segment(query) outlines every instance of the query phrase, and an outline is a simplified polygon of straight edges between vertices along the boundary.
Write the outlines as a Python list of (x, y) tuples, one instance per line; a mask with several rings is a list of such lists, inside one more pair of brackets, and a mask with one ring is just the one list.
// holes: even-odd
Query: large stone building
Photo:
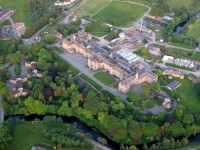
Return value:
[(131, 86), (136, 85), (138, 85), (145, 82), (150, 83), (156, 82), (158, 77), (157, 75), (151, 72), (145, 71), (144, 71), (141, 73), (137, 73), (133, 75), (130, 74), (126, 71), (122, 69), (120, 65), (114, 60), (105, 52), (99, 47), (93, 43), (89, 43), (89, 46), (87, 46), (82, 43), (82, 45), (79, 41), (78, 43), (75, 39), (71, 41), (64, 41), (62, 44), (62, 48), (69, 52), (75, 51), (76, 52), (81, 54), (85, 57), (87, 58), (87, 64), (89, 68), (95, 71), (102, 69), (107, 71), (110, 74), (117, 77), (121, 81), (119, 84), (119, 91), (126, 93), (130, 90)]
[(159, 77), (155, 74), (151, 72), (146, 71), (142, 73), (141, 74), (137, 73), (134, 75), (120, 82), (118, 87), (119, 91), (124, 92), (122, 93), (126, 93), (130, 90), (131, 86), (135, 85), (139, 85), (145, 82), (149, 83), (150, 84), (155, 83), (153, 82), (157, 82), (158, 78)]

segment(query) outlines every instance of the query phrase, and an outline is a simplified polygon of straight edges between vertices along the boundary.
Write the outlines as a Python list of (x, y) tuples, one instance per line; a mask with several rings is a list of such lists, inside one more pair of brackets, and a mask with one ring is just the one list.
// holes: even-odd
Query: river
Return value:
[(196, 17), (200, 17), (200, 12), (197, 13), (191, 17), (187, 20), (178, 24), (175, 28), (174, 30), (174, 34), (177, 35), (181, 33), (182, 28), (184, 28), (187, 23), (193, 18)]
[[(107, 147), (114, 150), (120, 150), (120, 144), (115, 142), (108, 138), (102, 133), (98, 130), (94, 128), (89, 126), (85, 123), (81, 121), (75, 117), (71, 117), (55, 115), (57, 117), (61, 117), (64, 123), (71, 125), (75, 127), (80, 130), (86, 134), (92, 135), (91, 136), (91, 137), (94, 141), (98, 142), (98, 139), (99, 137), (104, 138), (107, 140), (108, 144), (104, 145)], [(47, 115), (32, 115), (28, 116), (20, 115), (13, 115), (9, 116), (6, 116), (5, 119), (11, 119), (12, 121), (21, 120), (30, 121), (34, 121), (36, 119), (44, 120), (42, 119)], [(189, 139), (189, 143), (191, 143), (200, 142), (200, 133), (196, 134), (198, 135), (192, 137)], [(138, 145), (137, 148), (140, 149), (142, 148), (142, 145)], [(150, 145), (153, 144), (152, 142)], [(49, 115), (52, 116), (54, 115)]]
[[(92, 139), (97, 142), (99, 137), (104, 138), (107, 140), (108, 144), (104, 145), (107, 147), (114, 150), (119, 150), (120, 146), (121, 145), (117, 143), (108, 138), (102, 133), (94, 128), (89, 126), (78, 119), (74, 117), (61, 116), (55, 115), (57, 117), (61, 117), (64, 123), (71, 125), (75, 127), (80, 130), (86, 134), (90, 134)], [(44, 120), (42, 119), (46, 116), (44, 115), (32, 115), (28, 116), (20, 115), (13, 115), (11, 116), (6, 116), (5, 119), (11, 119), (12, 121), (21, 120), (30, 121), (34, 121), (36, 119)]]

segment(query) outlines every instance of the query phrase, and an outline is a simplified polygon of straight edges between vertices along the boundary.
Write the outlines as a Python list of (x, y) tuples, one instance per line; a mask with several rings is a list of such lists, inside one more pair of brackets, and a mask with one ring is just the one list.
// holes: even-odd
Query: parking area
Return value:
[(78, 69), (85, 74), (90, 73), (88, 74), (93, 75), (95, 72), (88, 68), (87, 63), (87, 59), (82, 56), (81, 54), (77, 53), (76, 52), (72, 53), (65, 52), (64, 54), (59, 54), (60, 56), (61, 57), (65, 60), (69, 62), (71, 64), (76, 68)]

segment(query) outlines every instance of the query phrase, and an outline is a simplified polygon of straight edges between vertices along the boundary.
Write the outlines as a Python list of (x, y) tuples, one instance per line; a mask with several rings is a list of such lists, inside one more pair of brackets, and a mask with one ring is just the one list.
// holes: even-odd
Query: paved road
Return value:
[(23, 55), (21, 55), (21, 65), (20, 72), (21, 70), (20, 75), (21, 76), (29, 74), (28, 73), (28, 72), (24, 64), (25, 58), (25, 56)]
[(155, 42), (150, 43), (148, 44), (155, 44), (165, 46), (169, 48), (173, 48), (180, 49), (187, 51), (195, 51), (192, 49), (185, 48), (183, 47), (175, 46), (165, 43)]
[(4, 114), (2, 100), (2, 95), (0, 93), (0, 125), (4, 120)]
[(89, 141), (95, 146), (103, 150), (111, 150), (111, 149), (103, 145), (92, 140)]
[(8, 70), (10, 73), (12, 77), (16, 77), (15, 69), (15, 65), (13, 65), (9, 67)]

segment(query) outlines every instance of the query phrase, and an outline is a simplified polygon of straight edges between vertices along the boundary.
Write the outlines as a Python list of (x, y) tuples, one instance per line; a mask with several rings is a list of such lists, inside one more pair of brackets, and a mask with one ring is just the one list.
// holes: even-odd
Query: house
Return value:
[[(12, 93), (14, 98), (18, 98), (20, 96), (27, 96), (25, 95), (29, 94), (30, 91), (26, 89), (24, 89), (22, 83), (23, 83), (22, 78), (17, 78), (16, 77), (15, 82), (11, 82), (14, 83), (16, 88), (14, 89), (13, 93)], [(13, 79), (9, 81), (15, 80)]]
[(40, 77), (40, 79), (43, 75), (42, 72), (38, 71), (37, 69), (36, 62), (34, 61), (26, 61), (24, 64), (26, 68), (28, 68), (32, 69), (32, 72), (28, 74), (18, 78), (14, 77), (10, 78), (10, 80), (9, 80), (11, 84), (13, 84), (15, 87), (13, 91), (13, 93), (12, 93), (14, 98), (18, 98), (20, 96), (25, 96), (29, 94), (30, 90), (26, 89), (23, 88), (23, 83), (27, 81), (29, 81), (27, 80), (31, 77)]
[(165, 98), (162, 104), (162, 106), (168, 109), (170, 109), (172, 107), (172, 103), (170, 98)]
[(26, 28), (25, 23), (21, 21), (18, 20), (14, 22), (15, 27), (17, 35), (20, 37), (25, 34)]
[(0, 20), (2, 20), (6, 18), (8, 16), (14, 12), (12, 9), (4, 8), (0, 8)]
[(51, 31), (49, 32), (51, 33), (48, 33), (60, 40), (64, 39), (63, 38), (63, 35), (57, 31), (55, 30)]
[(171, 68), (167, 68), (163, 70), (162, 75), (167, 75), (168, 77), (168, 78), (172, 79), (172, 77), (176, 77), (182, 79), (184, 79), (184, 74), (181, 72), (177, 70)]
[(92, 34), (86, 32), (80, 31), (74, 36), (73, 37), (72, 39), (77, 41), (77, 42), (86, 44), (87, 43), (92, 40)]
[(181, 83), (178, 81), (175, 80), (165, 86), (167, 87), (167, 88), (172, 91), (173, 90), (174, 90), (181, 86)]
[(30, 149), (33, 150), (48, 150), (48, 149), (38, 146), (34, 146)]
[(4, 40), (8, 40), (13, 39), (13, 37), (12, 26), (10, 25), (5, 25), (1, 27), (0, 32), (0, 39)]
[(160, 48), (158, 48), (153, 46), (149, 46), (147, 47), (148, 49), (148, 53), (153, 55), (158, 56), (161, 54)]

